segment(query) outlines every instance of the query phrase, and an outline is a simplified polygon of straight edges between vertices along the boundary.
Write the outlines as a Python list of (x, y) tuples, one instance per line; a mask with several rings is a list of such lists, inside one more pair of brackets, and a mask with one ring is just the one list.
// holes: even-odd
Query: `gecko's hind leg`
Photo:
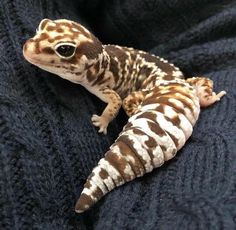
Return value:
[(148, 92), (147, 90), (143, 91), (137, 91), (133, 92), (130, 94), (123, 100), (123, 104), (122, 105), (126, 113), (129, 117), (133, 115), (137, 112), (145, 97)]
[(207, 78), (201, 77), (194, 77), (186, 80), (187, 82), (193, 86), (195, 86), (197, 91), (197, 95), (199, 99), (200, 105), (202, 107), (206, 107), (211, 105), (220, 100), (226, 93), (225, 91), (220, 91), (217, 95), (214, 91), (213, 93), (213, 81)]

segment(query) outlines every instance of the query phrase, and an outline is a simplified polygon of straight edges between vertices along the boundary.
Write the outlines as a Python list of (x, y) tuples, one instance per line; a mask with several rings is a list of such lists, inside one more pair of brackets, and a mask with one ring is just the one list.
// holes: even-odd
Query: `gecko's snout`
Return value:
[(30, 61), (31, 60), (34, 53), (34, 48), (33, 39), (30, 39), (26, 41), (23, 47), (23, 56), (24, 56), (26, 60)]
[(29, 62), (33, 64), (38, 64), (36, 63), (41, 62), (40, 59), (40, 54), (39, 45), (37, 45), (37, 42), (32, 38), (28, 40), (27, 40), (23, 46), (23, 55), (25, 59)]

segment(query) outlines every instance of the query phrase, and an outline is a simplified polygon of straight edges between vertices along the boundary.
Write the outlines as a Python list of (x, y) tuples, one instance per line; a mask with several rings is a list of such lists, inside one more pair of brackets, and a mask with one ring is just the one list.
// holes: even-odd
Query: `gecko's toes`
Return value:
[(104, 117), (96, 115), (93, 115), (91, 119), (94, 126), (99, 127), (99, 128), (98, 132), (101, 133), (105, 134), (106, 136), (107, 132), (107, 129), (108, 123), (106, 119)]
[(226, 91), (222, 91), (220, 92), (216, 95), (219, 99), (225, 95), (226, 95)]
[(223, 96), (226, 95), (226, 91), (221, 91), (217, 94), (214, 92), (213, 91), (211, 95), (204, 96), (206, 97), (201, 97), (200, 99), (201, 107), (206, 107), (211, 105), (218, 101), (220, 101)]
[(226, 91), (220, 91), (218, 94), (214, 93), (215, 94), (211, 97), (215, 98), (216, 101), (220, 101), (221, 98), (225, 95), (226, 95)]
[(93, 114), (91, 118), (92, 121), (97, 121), (99, 118), (99, 116), (95, 114)]
[(107, 128), (105, 127), (99, 127), (101, 128), (97, 131), (100, 133), (103, 133), (105, 136), (107, 133)]

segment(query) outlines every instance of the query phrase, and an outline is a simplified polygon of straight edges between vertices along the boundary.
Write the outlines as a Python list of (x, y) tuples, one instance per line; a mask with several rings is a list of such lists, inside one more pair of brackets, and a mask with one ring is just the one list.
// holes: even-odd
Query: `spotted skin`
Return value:
[(200, 112), (200, 107), (207, 107), (220, 100), (227, 92), (222, 91), (217, 94), (213, 92), (213, 83), (210, 79), (202, 77), (195, 77), (185, 80), (181, 71), (166, 60), (148, 53), (130, 48), (113, 45), (103, 45), (96, 37), (80, 24), (63, 19), (53, 21), (45, 18), (40, 23), (35, 36), (27, 41), (23, 48), (24, 57), (31, 63), (43, 69), (75, 83), (80, 84), (107, 104), (101, 115), (92, 115), (92, 123), (99, 128), (99, 132), (106, 134), (108, 125), (115, 117), (122, 106), (130, 118), (113, 145), (92, 171), (76, 204), (75, 210), (79, 213), (83, 212), (92, 206), (107, 193), (116, 187), (143, 175), (162, 165), (166, 161), (172, 159), (183, 146), (192, 133), (193, 127), (197, 120)]
[(136, 91), (129, 94), (123, 101), (123, 107), (126, 112), (128, 116), (132, 116), (133, 115), (138, 111), (139, 107), (143, 101), (145, 97), (148, 92), (147, 90), (139, 90), (141, 91)]

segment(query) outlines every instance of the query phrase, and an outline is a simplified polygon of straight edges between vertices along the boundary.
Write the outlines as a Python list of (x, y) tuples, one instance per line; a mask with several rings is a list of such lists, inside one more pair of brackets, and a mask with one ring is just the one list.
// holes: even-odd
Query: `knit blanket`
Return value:
[[(121, 1), (103, 0), (41, 0), (37, 1), (27, 0), (0, 0), (0, 229), (6, 230), (21, 229), (48, 229), (62, 230), (75, 229), (79, 230), (96, 229), (128, 230), (171, 229), (236, 229), (236, 44), (236, 2), (232, 0), (125, 0)], [(150, 173), (112, 191), (87, 212), (80, 214), (74, 213), (74, 206), (88, 175), (118, 135), (128, 119), (122, 110), (108, 128), (108, 136), (99, 134), (90, 119), (92, 114), (100, 114), (106, 105), (83, 88), (37, 68), (24, 60), (22, 53), (22, 46), (27, 39), (33, 36), (39, 23), (42, 18), (58, 19), (63, 18), (77, 21), (86, 26), (104, 43), (108, 43), (129, 46), (162, 56), (172, 62), (184, 72), (186, 77), (203, 75), (214, 80), (215, 91), (226, 90), (227, 94), (220, 102), (202, 111), (199, 120), (195, 126), (193, 134), (184, 147), (174, 159)]]

